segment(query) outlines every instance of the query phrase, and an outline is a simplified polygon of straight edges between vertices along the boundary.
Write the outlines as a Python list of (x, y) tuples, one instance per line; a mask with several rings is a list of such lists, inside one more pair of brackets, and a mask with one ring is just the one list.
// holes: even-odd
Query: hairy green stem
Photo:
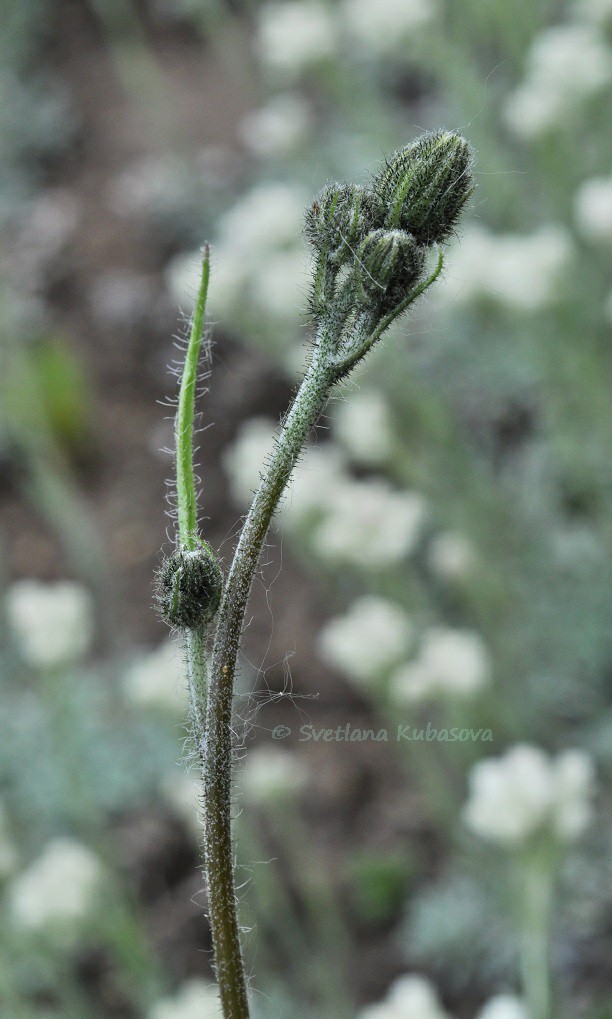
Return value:
[(313, 361), (285, 421), (266, 472), (261, 481), (243, 528), (226, 584), (220, 609), (209, 670), (205, 743), (203, 749), (205, 784), (204, 819), (204, 844), (210, 918), (220, 994), (226, 1019), (246, 1019), (249, 1014), (237, 922), (231, 832), (231, 772), (233, 749), (232, 711), (234, 676), (247, 602), (261, 552), (272, 517), (306, 438), (326, 403), (333, 379), (332, 374)]

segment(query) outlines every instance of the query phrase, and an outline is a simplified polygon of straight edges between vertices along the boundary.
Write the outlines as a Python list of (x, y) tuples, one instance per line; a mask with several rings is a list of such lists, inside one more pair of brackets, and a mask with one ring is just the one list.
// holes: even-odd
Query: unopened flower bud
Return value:
[(374, 183), (374, 188), (386, 207), (385, 225), (390, 228), (399, 228), (413, 234), (419, 243), (427, 245), (445, 240), (452, 232), (463, 206), (474, 190), (471, 151), (465, 139), (455, 132), (439, 131), (424, 134), (413, 143), (395, 153)]
[(319, 253), (326, 251), (329, 260), (338, 265), (349, 259), (365, 235), (377, 225), (381, 225), (384, 214), (384, 208), (378, 196), (371, 191), (350, 183), (328, 185), (322, 190), (306, 213), (305, 230), (308, 239)]
[(357, 278), (362, 292), (368, 300), (377, 300), (383, 308), (389, 310), (401, 302), (418, 281), (423, 269), (425, 258), (423, 249), (417, 243), (414, 237), (402, 230), (387, 230), (379, 229), (369, 234), (359, 247), (356, 265)]
[(161, 615), (168, 624), (175, 627), (192, 629), (210, 622), (214, 616), (220, 604), (223, 582), (222, 574), (216, 558), (208, 548), (203, 547), (192, 550), (176, 550), (163, 564), (157, 578), (157, 600)]

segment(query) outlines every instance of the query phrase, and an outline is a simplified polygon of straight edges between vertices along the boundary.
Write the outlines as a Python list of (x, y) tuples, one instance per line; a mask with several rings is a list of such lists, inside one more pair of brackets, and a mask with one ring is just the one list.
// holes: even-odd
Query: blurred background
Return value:
[(201, 405), (202, 532), (228, 565), (240, 520), (304, 362), (310, 336), (308, 254), (301, 233), (304, 207), (329, 179), (367, 181), (388, 154), (429, 128), (463, 131), (476, 150), (477, 191), (446, 256), (444, 276), (337, 395), (306, 451), (273, 533), (251, 601), (236, 709), (241, 746), (236, 815), (240, 909), (256, 1019), (360, 1016), (381, 1019), (611, 1019), (612, 1006), (610, 625), (610, 333), (612, 326), (612, 2), (543, 0), (516, 7), (501, 0), (289, 0), (3, 0), (0, 40), (0, 213), (3, 270), (0, 286), (0, 536), (2, 717), (0, 723), (0, 1010), (3, 1016), (196, 1018), (217, 1014), (198, 848), (197, 784), (185, 758), (185, 689), (180, 648), (152, 610), (152, 578), (174, 535), (168, 507), (176, 365), (190, 312), (202, 242), (212, 243), (210, 378)]

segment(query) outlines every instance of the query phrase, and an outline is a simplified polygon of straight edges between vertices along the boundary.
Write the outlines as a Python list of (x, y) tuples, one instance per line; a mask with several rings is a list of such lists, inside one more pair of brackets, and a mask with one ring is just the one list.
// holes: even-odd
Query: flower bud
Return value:
[(452, 232), (463, 206), (474, 190), (471, 151), (465, 139), (457, 133), (443, 130), (424, 134), (413, 143), (395, 153), (374, 183), (374, 188), (386, 207), (385, 225), (390, 228), (398, 228), (412, 233), (419, 243), (427, 245), (445, 240)]
[(376, 194), (357, 185), (346, 183), (329, 185), (322, 190), (306, 213), (305, 230), (308, 239), (319, 253), (326, 251), (329, 259), (339, 266), (349, 259), (365, 235), (377, 225), (381, 225), (384, 214), (384, 207)]
[(223, 584), (223, 577), (217, 560), (213, 553), (205, 546), (194, 550), (177, 550), (164, 562), (158, 574), (156, 599), (162, 616), (167, 623), (175, 627), (192, 629), (210, 622), (214, 616), (220, 604)]
[(356, 272), (359, 285), (364, 297), (369, 301), (378, 300), (384, 310), (389, 310), (401, 302), (418, 281), (423, 269), (425, 258), (423, 247), (419, 246), (413, 236), (401, 230), (387, 230), (379, 229), (369, 234), (359, 247), (356, 264)]

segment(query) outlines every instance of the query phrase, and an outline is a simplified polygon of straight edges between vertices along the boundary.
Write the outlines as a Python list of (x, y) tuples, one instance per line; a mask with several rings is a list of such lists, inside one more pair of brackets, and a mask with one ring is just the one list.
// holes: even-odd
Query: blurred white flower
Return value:
[(442, 579), (451, 581), (463, 579), (471, 573), (476, 563), (476, 556), (474, 546), (466, 537), (459, 533), (449, 531), (440, 533), (431, 540), (427, 553), (427, 561), (432, 572)]
[(604, 317), (608, 323), (612, 324), (612, 290), (607, 297), (604, 306)]
[(259, 21), (257, 30), (256, 47), (262, 62), (285, 77), (295, 77), (304, 69), (332, 56), (335, 50), (335, 24), (329, 9), (320, 0), (291, 0), (291, 2), (265, 4), (259, 11)]
[(464, 818), (471, 829), (483, 837), (509, 846), (521, 844), (538, 831), (547, 830), (565, 840), (573, 840), (584, 831), (592, 815), (591, 799), (593, 792), (594, 774), (592, 761), (586, 753), (576, 750), (564, 752), (552, 761), (541, 749), (524, 745), (517, 745), (500, 758), (477, 762), (470, 774), (470, 795), (464, 811)]
[(348, 32), (369, 51), (380, 55), (404, 45), (408, 39), (412, 39), (416, 31), (423, 26), (428, 24), (438, 15), (437, 4), (431, 0), (355, 0), (344, 0), (341, 6), (341, 14), (345, 22)]
[(78, 934), (78, 924), (94, 910), (104, 877), (103, 867), (97, 856), (85, 846), (69, 838), (57, 838), (48, 844), (40, 857), (26, 870), (13, 879), (8, 891), (8, 900), (13, 917), (24, 928), (37, 931), (43, 930), (64, 940), (73, 940)]
[(355, 461), (366, 466), (377, 465), (389, 458), (393, 445), (393, 438), (388, 406), (381, 394), (373, 390), (362, 390), (350, 395), (335, 408), (334, 421), (334, 431), (337, 438)]
[(25, 579), (15, 582), (8, 590), (6, 596), (7, 617), (18, 641), (23, 658), (32, 666), (40, 668), (53, 668), (72, 664), (82, 657), (90, 646), (94, 631), (94, 616), (92, 595), (80, 584), (67, 581), (46, 584), (36, 580)]
[(125, 694), (128, 699), (139, 706), (160, 708), (179, 715), (185, 715), (188, 702), (187, 684), (185, 676), (183, 657), (178, 643), (171, 636), (155, 650), (144, 655), (130, 666), (125, 675), (123, 685)]
[(303, 226), (304, 210), (309, 195), (300, 185), (285, 183), (266, 182), (258, 185), (238, 200), (218, 221), (217, 228), (219, 239), (223, 247), (232, 246), (249, 254), (257, 262), (261, 258), (262, 252), (293, 245)]
[(501, 301), (517, 311), (532, 312), (548, 305), (562, 295), (562, 276), (572, 256), (573, 246), (569, 233), (559, 226), (549, 225), (539, 229), (530, 235), (494, 235), (481, 228), (473, 228), (465, 232), (460, 243), (453, 249), (452, 272), (446, 281), (444, 301), (466, 301), (484, 297)]
[(574, 0), (574, 7), (576, 15), (584, 17), (589, 20), (603, 24), (612, 20), (612, 0)]
[(238, 504), (242, 506), (249, 504), (258, 485), (263, 468), (274, 447), (277, 425), (272, 419), (263, 417), (254, 417), (243, 423), (232, 445), (223, 451), (223, 465), (229, 480), (233, 499)]
[(211, 982), (198, 979), (191, 979), (182, 986), (175, 997), (161, 1000), (152, 1007), (147, 1014), (147, 1019), (218, 1019), (222, 1014), (218, 993), (215, 985)]
[(498, 995), (491, 999), (478, 1014), (477, 1019), (529, 1019), (528, 1013), (525, 1004), (518, 998), (511, 995)]
[(571, 841), (578, 837), (586, 830), (593, 816), (592, 796), (594, 791), (595, 775), (593, 760), (587, 753), (577, 750), (570, 750), (559, 755), (553, 763), (553, 778), (554, 788), (552, 822), (555, 833), (562, 839)]
[(328, 511), (313, 535), (313, 544), (319, 555), (348, 561), (363, 567), (385, 567), (396, 563), (412, 551), (419, 538), (426, 515), (426, 502), (419, 493), (393, 490), (386, 482), (376, 479), (357, 481), (348, 479), (330, 494)]
[(242, 796), (249, 802), (257, 805), (266, 804), (270, 805), (292, 800), (307, 785), (309, 774), (307, 768), (296, 754), (279, 747), (257, 747), (247, 752), (243, 766), (240, 772), (239, 782)]
[(286, 92), (273, 97), (267, 105), (248, 114), (242, 121), (239, 127), (239, 135), (247, 147), (256, 155), (261, 157), (282, 156), (304, 141), (313, 123), (312, 109), (305, 98), (298, 93)]
[(391, 986), (385, 999), (382, 1003), (366, 1007), (359, 1012), (357, 1019), (413, 1019), (450, 1019), (448, 1013), (443, 1009), (436, 991), (429, 981), (419, 975), (407, 975), (396, 980)]
[(254, 305), (260, 308), (265, 315), (290, 322), (297, 320), (304, 312), (308, 302), (307, 294), (308, 286), (308, 257), (304, 248), (299, 248), (268, 255), (252, 276), (251, 283)]
[(389, 694), (394, 703), (399, 706), (420, 702), (436, 695), (438, 689), (430, 673), (418, 658), (401, 666), (391, 676), (389, 686)]
[[(212, 246), (212, 266), (209, 293), (209, 310), (215, 314), (233, 316), (237, 305), (245, 304), (245, 296), (266, 308), (267, 301), (286, 318), (289, 308), (293, 318), (300, 312), (300, 284), (304, 277), (306, 253), (300, 245), (304, 213), (308, 193), (298, 185), (268, 182), (257, 186), (240, 198), (217, 222), (217, 239)], [(166, 268), (165, 277), (173, 299), (187, 311), (192, 308), (198, 291), (203, 254), (197, 251), (175, 256)], [(287, 287), (287, 293), (281, 293), (281, 286)], [(283, 259), (287, 260), (289, 268), (283, 266)], [(269, 270), (270, 282), (265, 279)], [(266, 294), (257, 292), (266, 289)]]
[(0, 800), (0, 879), (4, 879), (14, 870), (17, 865), (18, 859), (17, 849), (10, 835), (8, 820), (4, 806)]
[(481, 637), (476, 632), (440, 627), (433, 627), (426, 631), (417, 659), (400, 668), (391, 678), (390, 693), (397, 703), (409, 703), (440, 694), (461, 697), (467, 697), (480, 692), (490, 679), (491, 665), (489, 655)]
[(162, 781), (161, 792), (164, 800), (175, 816), (183, 822), (199, 841), (201, 830), (201, 812), (202, 786), (200, 781), (192, 775), (185, 771), (176, 769)]
[(488, 652), (480, 635), (472, 631), (438, 627), (432, 627), (426, 631), (419, 656), (421, 662), (439, 688), (453, 694), (471, 694), (480, 690), (486, 685), (490, 677), (491, 665)]
[(591, 240), (608, 242), (612, 241), (612, 177), (587, 180), (582, 184), (577, 193), (575, 203), (575, 217), (578, 228), (585, 237)]
[(573, 23), (548, 28), (537, 36), (530, 52), (528, 70), (525, 82), (510, 95), (505, 106), (504, 115), (507, 123), (517, 136), (527, 139), (535, 137), (560, 124), (568, 113), (577, 108), (582, 100), (606, 86), (612, 79), (612, 52), (601, 34), (591, 25)]
[(409, 651), (413, 641), (413, 626), (401, 607), (384, 599), (372, 596), (364, 596), (353, 603), (346, 615), (333, 619), (326, 624), (319, 636), (319, 645), (322, 656), (332, 665), (340, 669), (357, 681), (366, 683), (388, 670)]
[(465, 808), (465, 820), (476, 833), (493, 840), (512, 844), (521, 842), (539, 828), (548, 813), (552, 799), (553, 783), (547, 756), (541, 749), (520, 745), (513, 748), (502, 758), (485, 760), (477, 763), (469, 774), (470, 797)]
[(111, 180), (107, 193), (107, 206), (117, 215), (124, 217), (134, 216), (143, 217), (153, 209), (166, 206), (173, 200), (185, 181), (185, 167), (179, 158), (169, 155), (143, 157), (130, 165)]
[(345, 480), (344, 470), (346, 465), (346, 459), (342, 450), (332, 442), (326, 442), (319, 445), (307, 445), (294, 472), (281, 504), (281, 521), (289, 526), (298, 526), (314, 514), (321, 514), (329, 504), (334, 492)]

